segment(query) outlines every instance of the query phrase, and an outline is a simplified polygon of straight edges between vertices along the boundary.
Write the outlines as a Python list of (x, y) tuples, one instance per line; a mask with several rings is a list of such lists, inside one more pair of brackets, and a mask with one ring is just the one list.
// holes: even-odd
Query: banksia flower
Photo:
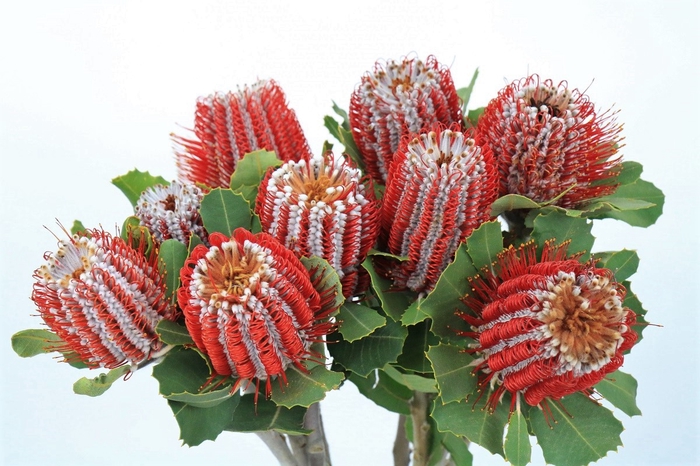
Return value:
[(620, 158), (616, 156), (622, 127), (616, 123), (615, 113), (608, 111), (599, 115), (586, 95), (576, 90), (570, 91), (564, 81), (555, 86), (551, 80), (540, 81), (538, 76), (534, 75), (513, 83), (500, 91), (499, 95), (489, 103), (478, 123), (477, 130), (492, 150), (498, 166), (500, 181), (500, 194), (519, 194), (538, 202), (548, 202), (560, 196), (553, 204), (568, 208), (576, 207), (591, 199), (611, 194), (616, 188), (615, 179), (619, 171)]
[(136, 203), (135, 214), (140, 220), (140, 224), (146, 227), (157, 241), (161, 242), (170, 239), (175, 239), (187, 245), (193, 233), (206, 243), (207, 235), (204, 229), (199, 211), (201, 201), (204, 195), (203, 190), (192, 184), (186, 184), (175, 181), (168, 186), (157, 185), (144, 191)]
[(180, 180), (194, 183), (201, 183), (211, 187), (229, 187), (230, 178), (240, 159), (247, 153), (260, 149), (273, 150), (282, 161), (307, 158), (311, 153), (294, 111), (287, 106), (285, 94), (276, 82), (262, 80), (235, 93), (220, 92), (198, 99), (196, 106), (194, 134), (195, 140), (173, 135)]
[(165, 294), (165, 285), (158, 268), (157, 253), (146, 257), (142, 249), (133, 249), (120, 238), (98, 229), (87, 231), (85, 236), (77, 236), (60, 241), (58, 252), (44, 255), (46, 263), (34, 272), (35, 281), (32, 297), (44, 321), (66, 344), (66, 348), (57, 348), (63, 352), (74, 351), (87, 366), (96, 367), (115, 368), (125, 363), (136, 364), (150, 358), (162, 345), (154, 331), (159, 320), (174, 318), (174, 310)]
[(481, 147), (463, 133), (455, 130), (436, 128), (431, 131), (404, 140), (395, 155), (389, 174), (381, 212), (381, 227), (380, 242), (390, 253), (409, 257), (391, 271), (395, 285), (419, 292), (432, 290), (440, 275), (451, 261), (458, 246), (473, 230), (490, 218), (490, 207), (496, 198), (496, 177), (490, 149)]
[(178, 301), (184, 313), (186, 325), (197, 347), (210, 358), (214, 372), (219, 375), (239, 377), (236, 386), (242, 381), (266, 381), (266, 393), (270, 390), (270, 378), (279, 376), (281, 381), (285, 381), (284, 372), (291, 363), (302, 368), (301, 362), (309, 357), (311, 344), (318, 341), (333, 329), (333, 324), (325, 319), (336, 310), (329, 303), (334, 301), (328, 290), (317, 290), (311, 280), (310, 275), (296, 256), (268, 234), (262, 233), (255, 235), (239, 227), (230, 238), (220, 233), (210, 234), (211, 247), (197, 245), (181, 270), (182, 287), (178, 290)]
[(269, 171), (260, 185), (256, 207), (263, 229), (300, 256), (316, 255), (327, 260), (340, 276), (345, 298), (364, 292), (368, 285), (368, 276), (361, 265), (369, 250), (375, 243), (379, 230), (379, 209), (371, 184), (365, 184), (360, 170), (351, 166), (343, 156), (337, 157), (330, 152), (322, 157), (315, 156), (306, 161), (288, 162), (273, 171)]
[(473, 331), (465, 334), (478, 339), (478, 346), (472, 350), (478, 357), (476, 371), (482, 374), (480, 385), (496, 387), (488, 401), (493, 409), (506, 391), (514, 395), (512, 404), (521, 393), (526, 402), (533, 406), (580, 391), (587, 392), (609, 373), (618, 369), (623, 364), (623, 353), (634, 345), (637, 337), (631, 326), (635, 324), (636, 314), (622, 304), (627, 290), (616, 281), (611, 270), (596, 267), (591, 261), (583, 265), (575, 259), (566, 257), (566, 244), (555, 247), (546, 243), (539, 261), (536, 246), (531, 242), (518, 249), (512, 247), (499, 255), (495, 272), (472, 280), (473, 294), (464, 301), (474, 311), (475, 316), (464, 313), (461, 317), (472, 326)]
[(418, 133), (438, 122), (447, 126), (462, 122), (461, 102), (457, 94), (449, 69), (441, 66), (432, 55), (424, 62), (417, 59), (404, 59), (401, 63), (391, 60), (383, 66), (377, 61), (374, 71), (364, 76), (352, 95), (349, 110), (349, 120), (353, 135), (365, 164), (368, 173), (378, 182), (385, 182), (393, 156), (399, 145), (402, 136), (411, 133)]

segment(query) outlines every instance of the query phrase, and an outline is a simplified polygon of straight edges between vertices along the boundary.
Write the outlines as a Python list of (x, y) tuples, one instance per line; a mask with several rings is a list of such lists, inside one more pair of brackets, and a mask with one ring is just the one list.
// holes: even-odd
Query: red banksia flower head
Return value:
[(611, 194), (616, 188), (615, 179), (619, 171), (620, 158), (616, 156), (622, 127), (616, 123), (615, 112), (607, 111), (599, 115), (586, 95), (576, 90), (570, 91), (564, 81), (555, 86), (551, 80), (541, 81), (537, 74), (513, 83), (500, 91), (499, 95), (489, 103), (478, 123), (477, 130), (492, 150), (497, 161), (500, 180), (500, 194), (519, 194), (538, 202), (548, 202), (560, 196), (553, 204), (568, 208), (575, 207), (591, 199)]
[(379, 208), (371, 184), (365, 184), (360, 170), (354, 167), (342, 156), (336, 157), (330, 152), (323, 156), (315, 156), (307, 160), (286, 163), (274, 171), (269, 171), (260, 186), (256, 206), (263, 229), (300, 256), (318, 256), (326, 259), (339, 275), (346, 298), (364, 291), (368, 285), (368, 277), (361, 264), (376, 240), (379, 232)]
[(462, 122), (461, 102), (458, 96), (449, 69), (442, 67), (434, 56), (429, 56), (426, 61), (405, 58), (401, 63), (391, 60), (384, 64), (377, 62), (374, 71), (365, 75), (352, 95), (349, 110), (349, 120), (353, 135), (365, 164), (367, 171), (376, 181), (385, 182), (393, 156), (399, 145), (402, 136), (411, 133), (418, 133), (438, 122), (447, 126)]
[(194, 134), (195, 140), (173, 135), (180, 179), (193, 183), (202, 183), (210, 187), (229, 187), (230, 178), (240, 159), (247, 153), (261, 149), (272, 151), (282, 160), (297, 160), (308, 157), (311, 152), (294, 111), (287, 106), (285, 94), (276, 82), (262, 80), (235, 93), (220, 92), (198, 99), (196, 106)]
[(490, 207), (497, 197), (496, 175), (491, 152), (487, 147), (482, 147), (462, 132), (437, 126), (431, 131), (405, 138), (395, 155), (388, 178), (381, 211), (381, 226), (380, 243), (392, 254), (409, 257), (391, 272), (395, 285), (419, 292), (432, 290), (440, 275), (452, 260), (459, 243), (484, 222), (490, 220)]
[(285, 382), (284, 372), (291, 363), (301, 367), (301, 362), (309, 357), (311, 344), (320, 340), (334, 328), (326, 318), (336, 310), (327, 304), (335, 299), (325, 290), (316, 290), (307, 271), (298, 258), (266, 232), (255, 235), (240, 227), (229, 237), (219, 233), (210, 234), (211, 247), (197, 245), (181, 270), (182, 287), (178, 290), (178, 301), (184, 313), (186, 325), (197, 347), (210, 358), (215, 374), (239, 377), (236, 387), (240, 381), (266, 381), (266, 392), (270, 391), (270, 378), (278, 376)]
[(169, 239), (175, 239), (187, 245), (192, 234), (198, 236), (205, 243), (207, 239), (207, 235), (204, 229), (199, 211), (201, 201), (204, 195), (203, 191), (195, 185), (182, 183), (176, 181), (167, 186), (157, 185), (144, 191), (136, 203), (135, 214), (140, 220), (140, 224), (146, 227), (159, 243)]
[(157, 254), (153, 253), (146, 257), (142, 249), (133, 249), (120, 238), (98, 229), (87, 231), (85, 236), (77, 236), (60, 241), (58, 251), (44, 255), (46, 263), (34, 272), (35, 281), (32, 297), (44, 321), (66, 344), (65, 351), (74, 351), (83, 362), (92, 367), (115, 368), (125, 363), (136, 364), (150, 358), (162, 346), (154, 329), (160, 320), (174, 318), (174, 311), (165, 295), (165, 285), (158, 268)]
[(638, 336), (631, 328), (636, 319), (635, 313), (622, 305), (627, 290), (616, 281), (610, 269), (596, 268), (592, 261), (582, 265), (578, 260), (566, 257), (566, 244), (554, 247), (549, 243), (545, 244), (540, 260), (537, 260), (536, 245), (531, 242), (518, 249), (512, 247), (499, 255), (495, 272), (472, 280), (473, 294), (464, 300), (477, 317), (462, 313), (462, 318), (472, 326), (473, 332), (466, 334), (478, 339), (478, 346), (472, 350), (478, 355), (476, 370), (482, 374), (481, 386), (495, 388), (488, 401), (493, 409), (507, 390), (513, 395), (512, 404), (521, 393), (529, 405), (536, 406), (548, 399), (556, 400), (578, 391), (587, 392), (609, 373), (618, 369), (623, 364), (623, 353), (634, 345)]

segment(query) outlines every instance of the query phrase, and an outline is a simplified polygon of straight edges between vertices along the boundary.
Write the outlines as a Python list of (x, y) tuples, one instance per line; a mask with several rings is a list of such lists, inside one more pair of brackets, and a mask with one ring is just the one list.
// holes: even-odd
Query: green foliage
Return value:
[(340, 309), (338, 316), (340, 324), (338, 331), (343, 337), (344, 341), (351, 342), (360, 339), (370, 334), (375, 330), (386, 324), (386, 318), (380, 315), (376, 310), (357, 303), (352, 303), (346, 302)]
[(477, 378), (473, 371), (473, 358), (461, 348), (447, 344), (441, 344), (436, 346), (432, 346), (428, 352), (428, 357), (432, 365), (439, 390), (439, 394), (443, 403), (447, 403), (464, 400), (467, 394), (474, 392), (477, 386)]
[(166, 297), (173, 302), (176, 300), (176, 294), (177, 290), (180, 286), (180, 270), (183, 266), (188, 255), (187, 247), (179, 241), (174, 239), (170, 239), (161, 243), (158, 254), (159, 259), (164, 266), (164, 274), (166, 289)]
[(546, 419), (542, 410), (536, 409), (530, 410), (530, 423), (538, 442), (542, 448), (545, 460), (549, 463), (558, 466), (579, 466), (588, 464), (606, 456), (608, 451), (616, 451), (618, 446), (622, 445), (620, 435), (623, 429), (622, 425), (609, 410), (599, 405), (581, 393), (577, 393), (564, 397), (558, 402), (548, 402), (553, 419)]
[(340, 339), (338, 333), (330, 335), (328, 348), (336, 363), (340, 364), (347, 369), (361, 376), (365, 377), (374, 370), (396, 361), (402, 350), (404, 341), (407, 335), (407, 330), (398, 323), (390, 323), (376, 330), (371, 334), (357, 341), (347, 342)]
[(230, 397), (218, 405), (213, 407), (205, 408), (199, 408), (186, 403), (175, 401), (167, 401), (170, 407), (180, 428), (180, 438), (186, 446), (197, 446), (207, 440), (215, 440), (222, 431), (230, 428), (233, 421), (234, 414), (241, 401), (241, 397), (237, 395)]
[(170, 183), (162, 177), (152, 175), (148, 172), (142, 172), (136, 169), (134, 169), (126, 174), (117, 177), (112, 180), (112, 184), (121, 190), (126, 196), (131, 204), (135, 207), (137, 202), (143, 191), (154, 186), (159, 185), (168, 186)]
[(35, 356), (39, 354), (48, 353), (59, 350), (57, 348), (65, 347), (65, 343), (55, 334), (47, 330), (41, 329), (28, 329), (15, 333), (11, 338), (12, 349), (21, 357), (25, 358)]
[(618, 208), (614, 208), (599, 214), (597, 212), (589, 216), (592, 218), (614, 218), (625, 222), (633, 226), (643, 227), (647, 227), (655, 223), (662, 213), (665, 197), (661, 190), (651, 183), (640, 179), (633, 183), (619, 187), (614, 194), (598, 199), (600, 203), (607, 203)]
[(302, 427), (306, 409), (300, 406), (288, 408), (276, 405), (273, 401), (267, 400), (260, 396), (255, 400), (255, 395), (250, 394), (241, 397), (230, 420), (225, 429), (229, 431), (240, 432), (261, 432), (272, 430), (286, 434), (306, 434), (310, 432)]
[(476, 80), (478, 76), (478, 67), (474, 72), (471, 80), (468, 86), (463, 88), (457, 89), (457, 94), (462, 102), (462, 113), (466, 115), (468, 106), (470, 99), (472, 93), (475, 85)]
[(520, 410), (516, 410), (511, 416), (508, 422), (508, 427), (504, 445), (505, 459), (513, 466), (523, 466), (529, 463), (531, 458), (531, 450), (530, 437), (528, 431), (526, 419)]
[(451, 433), (447, 432), (442, 434), (442, 443), (445, 448), (450, 454), (451, 459), (453, 460), (456, 466), (472, 466), (473, 460), (473, 456), (469, 450), (468, 442), (465, 438), (457, 436)]
[(371, 371), (367, 377), (362, 377), (350, 371), (348, 379), (356, 385), (361, 394), (378, 405), (390, 411), (406, 415), (410, 415), (409, 401), (413, 395), (413, 391), (404, 385), (396, 381), (383, 371)]
[(397, 359), (397, 364), (404, 369), (420, 373), (432, 373), (432, 367), (425, 354), (431, 345), (437, 345), (440, 339), (430, 331), (430, 321), (424, 321), (414, 325), (408, 326), (408, 335), (403, 346), (402, 352)]
[(320, 401), (325, 398), (327, 392), (338, 388), (344, 379), (344, 374), (328, 370), (324, 365), (317, 365), (306, 372), (291, 364), (285, 372), (287, 383), (285, 386), (273, 386), (271, 398), (275, 404), (289, 408), (299, 406), (307, 408), (312, 404)]
[(637, 334), (638, 337), (637, 344), (643, 337), (642, 333), (648, 323), (645, 318), (647, 311), (643, 307), (641, 302), (636, 295), (632, 291), (630, 282), (626, 281), (622, 282), (622, 284), (627, 291), (625, 298), (622, 305), (636, 313), (636, 324), (632, 328)]
[(240, 193), (235, 193), (229, 189), (215, 188), (203, 197), (200, 210), (201, 215), (204, 226), (209, 233), (219, 232), (225, 235), (230, 236), (235, 229), (240, 227), (248, 229), (251, 229), (252, 214), (249, 202)]
[(567, 251), (569, 255), (581, 253), (580, 261), (588, 260), (595, 238), (591, 233), (592, 227), (592, 223), (584, 218), (570, 217), (559, 211), (550, 211), (535, 217), (534, 222), (532, 236), (541, 248), (545, 242), (551, 239), (555, 239), (555, 244), (559, 244), (565, 241), (570, 241)]
[(169, 320), (163, 319), (156, 326), (155, 330), (162, 342), (168, 345), (192, 345), (194, 343), (186, 327), (185, 326)]
[[(332, 294), (333, 299), (326, 302), (320, 312), (324, 313), (329, 310), (336, 310), (344, 303), (345, 299), (342, 290), (342, 284), (337, 273), (330, 264), (326, 260), (316, 256), (310, 257), (302, 257), (301, 262), (309, 273), (312, 284), (316, 290), (323, 294), (328, 293)], [(336, 311), (330, 315), (336, 315)]]
[(394, 380), (404, 386), (412, 390), (427, 393), (436, 393), (438, 392), (435, 381), (433, 378), (424, 377), (419, 375), (401, 372), (390, 364), (388, 364), (381, 370)]
[(155, 244), (151, 234), (148, 229), (140, 224), (140, 220), (134, 216), (130, 216), (125, 219), (120, 236), (125, 242), (135, 249), (140, 249), (142, 241), (144, 244), (143, 250), (146, 256), (150, 256), (153, 250)]
[(343, 153), (350, 157), (350, 158), (356, 166), (364, 171), (364, 163), (359, 150), (354, 140), (347, 118), (347, 114), (334, 104), (334, 110), (344, 119), (342, 124), (338, 123), (332, 116), (324, 116), (324, 125), (335, 139), (339, 141), (344, 147)]
[(273, 152), (262, 150), (247, 153), (238, 163), (230, 181), (230, 189), (235, 192), (239, 193), (248, 201), (250, 206), (255, 206), (255, 203), (258, 191), (258, 187), (267, 170), (272, 167), (279, 167), (282, 163)]
[(383, 312), (395, 322), (400, 321), (404, 313), (409, 306), (415, 299), (415, 294), (408, 291), (404, 292), (397, 292), (393, 290), (391, 281), (381, 276), (375, 269), (371, 257), (369, 257), (361, 264), (368, 272), (370, 276), (372, 288), (373, 291), (381, 303)]
[(599, 266), (610, 269), (614, 273), (616, 281), (622, 282), (628, 278), (636, 272), (639, 264), (639, 258), (637, 255), (636, 251), (633, 251), (624, 249), (620, 251), (612, 252), (596, 253), (594, 256), (595, 259), (600, 260)]
[(641, 415), (642, 414), (636, 404), (637, 381), (630, 375), (618, 370), (618, 371), (607, 375), (605, 379), (598, 383), (594, 388), (599, 393), (614, 406), (622, 411), (629, 416)]
[(73, 224), (69, 232), (73, 235), (86, 232), (86, 228), (81, 221), (77, 220), (74, 220)]
[(111, 387), (113, 383), (124, 375), (129, 372), (131, 366), (124, 365), (101, 374), (94, 378), (88, 378), (84, 377), (75, 382), (73, 386), (74, 393), (94, 397), (99, 396), (106, 392)]
[(541, 207), (541, 205), (527, 197), (515, 194), (507, 194), (497, 199), (491, 206), (491, 216), (495, 217), (505, 212), (521, 209), (536, 209)]

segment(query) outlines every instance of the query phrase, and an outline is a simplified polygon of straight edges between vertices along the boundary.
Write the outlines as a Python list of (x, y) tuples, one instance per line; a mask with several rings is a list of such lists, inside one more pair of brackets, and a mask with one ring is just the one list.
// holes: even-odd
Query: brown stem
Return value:
[(405, 429), (406, 417), (405, 415), (399, 415), (399, 419), (397, 429), (394, 445), (392, 450), (394, 461), (394, 466), (408, 466), (410, 462), (410, 446), (407, 438)]
[(283, 435), (273, 431), (265, 431), (263, 432), (257, 432), (257, 434), (270, 450), (278, 461), (281, 466), (300, 466), (295, 459), (287, 444)]
[(304, 428), (312, 431), (309, 435), (305, 450), (309, 466), (331, 466), (329, 451), (324, 431), (319, 403), (314, 403), (308, 409), (304, 421)]
[(413, 466), (423, 466), (427, 465), (429, 454), (430, 425), (427, 419), (429, 395), (415, 390), (413, 396), (409, 402), (413, 427)]

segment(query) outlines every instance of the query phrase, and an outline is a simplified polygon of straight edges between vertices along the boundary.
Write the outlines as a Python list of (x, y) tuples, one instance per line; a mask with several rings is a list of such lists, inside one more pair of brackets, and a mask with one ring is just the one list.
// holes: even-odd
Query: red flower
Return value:
[(307, 271), (296, 256), (268, 234), (262, 233), (255, 235), (239, 227), (230, 238), (217, 232), (210, 235), (211, 248), (197, 245), (181, 270), (182, 285), (178, 292), (178, 301), (184, 313), (186, 325), (197, 347), (210, 358), (215, 374), (239, 376), (236, 386), (243, 380), (265, 380), (268, 393), (271, 377), (279, 376), (285, 381), (284, 372), (291, 363), (301, 367), (301, 362), (310, 355), (310, 346), (332, 330), (333, 325), (325, 320), (335, 309), (329, 307), (327, 290), (316, 291)]
[(349, 112), (349, 120), (353, 135), (366, 166), (367, 171), (376, 181), (385, 182), (394, 153), (400, 144), (401, 137), (409, 133), (418, 133), (438, 122), (447, 126), (462, 122), (461, 103), (456, 91), (449, 69), (440, 66), (435, 57), (429, 56), (425, 62), (417, 59), (405, 59), (400, 63), (390, 60), (384, 66), (378, 61), (373, 72), (364, 76), (352, 95)]
[(340, 276), (345, 297), (349, 297), (363, 292), (369, 284), (368, 277), (361, 265), (369, 250), (375, 243), (379, 230), (379, 208), (371, 185), (364, 185), (361, 171), (351, 166), (343, 156), (336, 157), (330, 152), (322, 157), (315, 156), (306, 161), (288, 162), (273, 171), (269, 171), (260, 185), (256, 207), (263, 229), (300, 256), (318, 256), (327, 260)]
[(272, 151), (282, 160), (297, 160), (308, 157), (311, 153), (294, 111), (287, 106), (285, 94), (275, 81), (258, 81), (251, 89), (247, 87), (236, 93), (218, 93), (197, 99), (194, 132), (197, 139), (189, 139), (173, 135), (173, 140), (176, 144), (176, 154), (180, 180), (194, 183), (202, 183), (211, 187), (229, 187), (230, 178), (240, 159), (247, 153), (261, 149)]
[(565, 81), (555, 86), (551, 80), (540, 81), (537, 74), (513, 83), (500, 91), (499, 95), (489, 103), (478, 123), (477, 130), (492, 150), (497, 161), (500, 179), (500, 194), (519, 194), (538, 202), (548, 202), (561, 195), (554, 204), (568, 208), (575, 207), (593, 198), (609, 195), (616, 189), (615, 178), (619, 170), (620, 159), (616, 157), (622, 127), (616, 123), (615, 114), (609, 111), (598, 114), (586, 95), (577, 90), (569, 91)]
[(636, 314), (622, 305), (627, 290), (616, 281), (611, 270), (596, 267), (592, 262), (582, 264), (575, 259), (566, 257), (566, 243), (557, 247), (546, 244), (538, 262), (535, 243), (529, 243), (517, 249), (511, 247), (499, 255), (495, 272), (472, 280), (473, 294), (464, 300), (477, 317), (463, 313), (462, 318), (472, 326), (473, 331), (465, 334), (478, 339), (478, 346), (472, 350), (478, 355), (476, 371), (482, 374), (480, 386), (495, 388), (489, 399), (490, 407), (495, 407), (506, 390), (513, 395), (513, 404), (520, 393), (528, 404), (536, 406), (548, 399), (555, 400), (578, 391), (588, 391), (609, 373), (618, 369), (623, 364), (623, 353), (634, 345), (637, 337), (631, 326), (635, 324)]
[(157, 323), (163, 318), (174, 319), (174, 311), (165, 295), (165, 285), (158, 269), (157, 253), (146, 257), (142, 250), (133, 249), (121, 239), (96, 228), (87, 232), (86, 236), (76, 236), (60, 242), (58, 252), (45, 254), (46, 263), (34, 272), (35, 282), (32, 297), (45, 323), (66, 343), (65, 351), (74, 351), (83, 362), (92, 367), (115, 368), (125, 363), (136, 364), (147, 359), (162, 346), (154, 330)]
[(195, 185), (179, 183), (175, 181), (168, 186), (156, 185), (144, 191), (139, 198), (135, 207), (135, 215), (139, 218), (141, 225), (145, 226), (156, 240), (160, 242), (170, 239), (175, 239), (187, 245), (193, 233), (206, 243), (207, 237), (199, 211), (201, 201), (204, 195), (203, 191)]
[(490, 149), (481, 147), (461, 132), (437, 127), (432, 131), (405, 139), (395, 154), (389, 174), (381, 212), (381, 244), (386, 246), (390, 253), (409, 257), (392, 271), (395, 284), (418, 292), (430, 290), (436, 283), (440, 275), (453, 258), (458, 245), (477, 227), (490, 219), (490, 207), (496, 198), (496, 177)]

